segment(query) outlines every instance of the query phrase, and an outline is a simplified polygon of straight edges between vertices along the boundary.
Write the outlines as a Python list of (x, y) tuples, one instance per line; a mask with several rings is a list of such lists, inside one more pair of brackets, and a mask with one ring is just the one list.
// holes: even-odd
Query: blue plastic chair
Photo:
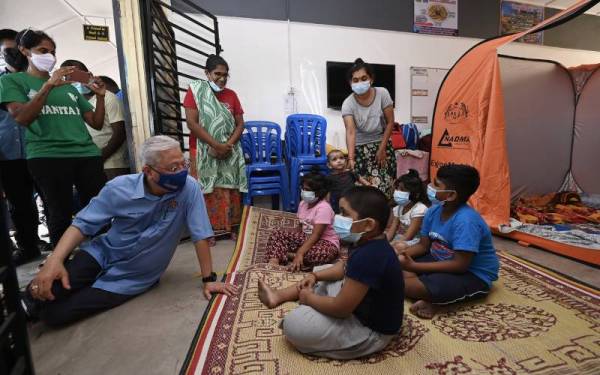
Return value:
[(327, 165), (326, 144), (326, 138), (327, 122), (325, 118), (319, 115), (305, 114), (295, 114), (287, 117), (286, 123), (285, 144), (286, 163), (290, 172), (290, 205), (292, 210), (296, 210), (299, 203), (300, 191), (300, 177), (310, 170), (316, 164), (323, 172), (328, 173)]
[[(241, 143), (244, 156), (248, 164), (246, 168), (248, 183), (248, 193), (244, 195), (244, 205), (251, 205), (253, 196), (263, 196), (268, 195), (280, 197), (284, 206), (284, 210), (290, 210), (288, 176), (287, 169), (282, 158), (281, 135), (281, 129), (279, 125), (273, 122), (261, 121), (249, 121), (244, 124), (244, 130), (241, 137)], [(278, 208), (279, 201), (274, 199), (274, 208)]]

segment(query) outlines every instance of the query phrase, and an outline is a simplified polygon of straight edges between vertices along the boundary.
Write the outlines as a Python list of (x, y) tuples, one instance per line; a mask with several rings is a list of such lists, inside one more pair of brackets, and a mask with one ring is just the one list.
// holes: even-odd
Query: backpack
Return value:
[(396, 123), (394, 123), (392, 132), (390, 138), (392, 143), (392, 147), (396, 150), (398, 149), (402, 149), (406, 148), (406, 146), (402, 132), (402, 128), (400, 124)]
[(406, 144), (406, 148), (412, 150), (416, 149), (418, 144), (419, 138), (419, 131), (415, 123), (408, 123), (406, 124), (402, 124), (402, 132), (404, 140)]

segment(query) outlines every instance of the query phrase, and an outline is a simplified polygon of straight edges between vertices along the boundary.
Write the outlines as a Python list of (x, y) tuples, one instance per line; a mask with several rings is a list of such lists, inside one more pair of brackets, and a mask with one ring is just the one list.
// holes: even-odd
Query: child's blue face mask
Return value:
[(335, 215), (333, 226), (333, 228), (336, 233), (340, 238), (340, 240), (346, 242), (351, 243), (355, 243), (359, 241), (361, 237), (365, 232), (355, 233), (351, 232), (352, 225), (356, 222), (361, 221), (366, 219), (364, 219), (353, 221), (352, 218), (339, 215)]
[(393, 196), (395, 203), (400, 206), (404, 206), (409, 203), (410, 199), (409, 200), (410, 194), (411, 193), (399, 190), (395, 190)]
[(430, 183), (427, 187), (427, 193), (428, 197), (432, 204), (438, 204), (438, 203), (442, 204), (446, 201), (441, 201), (437, 199), (437, 193), (444, 192), (455, 192), (455, 190), (448, 190), (438, 189), (434, 188)]
[(315, 192), (311, 191), (301, 190), (301, 199), (308, 204), (311, 204), (317, 201), (318, 198), (316, 197)]

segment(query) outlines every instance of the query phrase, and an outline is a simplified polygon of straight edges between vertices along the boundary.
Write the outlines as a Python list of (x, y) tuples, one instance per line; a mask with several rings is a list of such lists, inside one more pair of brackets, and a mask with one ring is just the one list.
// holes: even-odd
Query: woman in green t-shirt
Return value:
[(97, 79), (87, 85), (96, 95), (98, 99), (95, 110), (66, 78), (74, 71), (73, 67), (61, 68), (50, 74), (56, 62), (55, 54), (56, 44), (46, 33), (26, 29), (17, 35), (16, 40), (23, 59), (27, 59), (28, 65), (27, 71), (3, 76), (0, 80), (0, 103), (5, 103), (10, 113), (19, 124), (26, 127), (25, 141), (28, 167), (47, 203), (50, 238), (52, 245), (56, 245), (63, 233), (71, 223), (73, 209), (72, 194), (73, 184), (78, 189), (82, 206), (86, 205), (92, 197), (97, 195), (106, 182), (100, 151), (93, 141), (86, 127), (86, 123), (96, 129), (102, 128), (104, 119), (104, 100), (105, 88), (103, 83)]

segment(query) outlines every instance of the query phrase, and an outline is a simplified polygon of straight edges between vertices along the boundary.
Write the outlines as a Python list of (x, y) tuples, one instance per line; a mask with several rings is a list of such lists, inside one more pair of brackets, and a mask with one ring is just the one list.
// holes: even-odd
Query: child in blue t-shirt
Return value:
[(356, 186), (344, 192), (339, 202), (341, 215), (335, 215), (334, 228), (341, 240), (355, 245), (347, 261), (339, 261), (334, 265), (318, 266), (296, 285), (280, 290), (271, 289), (260, 279), (258, 283), (258, 294), (260, 301), (269, 308), (274, 308), (285, 302), (298, 300), (301, 305), (286, 315), (282, 323), (283, 334), (296, 349), (303, 353), (336, 359), (351, 359), (361, 357), (384, 349), (401, 327), (403, 314), (404, 286), (401, 267), (396, 254), (383, 233), (389, 218), (390, 212), (386, 196), (375, 187)]
[(466, 165), (449, 164), (440, 168), (432, 185), (428, 185), (428, 197), (435, 204), (426, 213), (421, 230), (421, 238), (419, 243), (406, 249), (399, 257), (404, 272), (405, 288), (405, 296), (417, 300), (411, 307), (410, 311), (421, 318), (430, 319), (435, 315), (438, 305), (448, 304), (486, 295), (490, 290), (493, 281), (498, 280), (499, 261), (494, 248), (489, 228), (478, 212), (467, 204), (468, 199), (479, 187), (480, 180), (478, 171), (473, 167)]

